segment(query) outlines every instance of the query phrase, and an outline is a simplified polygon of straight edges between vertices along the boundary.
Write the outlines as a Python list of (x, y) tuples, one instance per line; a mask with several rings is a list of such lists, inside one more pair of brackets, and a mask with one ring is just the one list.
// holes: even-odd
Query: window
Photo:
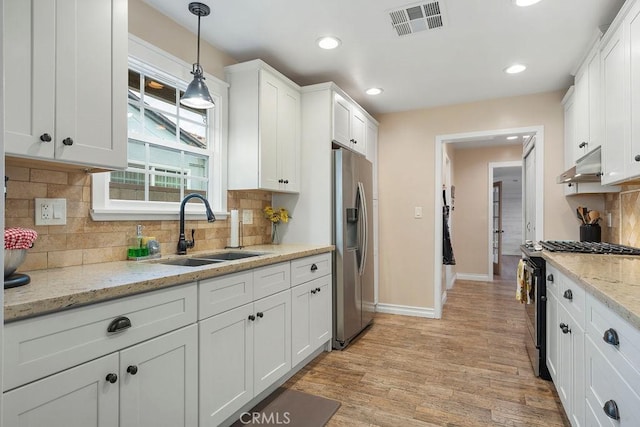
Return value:
[[(191, 66), (149, 45), (131, 35), (129, 41), (128, 97), (127, 116), (128, 142), (128, 166), (126, 170), (93, 175), (93, 202), (92, 217), (97, 220), (140, 219), (172, 219), (177, 217), (181, 200), (189, 193), (198, 193), (208, 199), (215, 212), (223, 217), (226, 210), (226, 129), (223, 125), (227, 106), (227, 84), (205, 73), (207, 84), (216, 106), (209, 110), (198, 110), (180, 105), (179, 100), (191, 77)], [(201, 202), (188, 203), (186, 213), (191, 215), (205, 212)]]

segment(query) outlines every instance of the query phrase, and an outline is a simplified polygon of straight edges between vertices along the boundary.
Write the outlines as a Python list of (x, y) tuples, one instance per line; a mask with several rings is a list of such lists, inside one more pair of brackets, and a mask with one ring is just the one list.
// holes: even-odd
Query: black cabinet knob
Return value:
[(285, 179), (284, 182), (284, 184), (288, 184), (289, 183), (288, 179)]
[(138, 371), (138, 367), (135, 365), (131, 365), (127, 367), (127, 373), (131, 374), (132, 375), (136, 375)]
[(603, 339), (605, 342), (609, 344), (614, 346), (618, 346), (619, 344), (619, 338), (617, 333), (612, 327), (604, 332)]
[(571, 289), (567, 289), (563, 294), (563, 296), (565, 299), (572, 300), (573, 298), (572, 291)]
[(317, 291), (317, 289), (313, 289), (309, 292), (311, 292), (311, 294), (315, 294)]
[(355, 143), (355, 139), (350, 139), (351, 144), (352, 143)]
[(249, 315), (248, 318), (250, 321), (255, 321), (255, 317), (252, 313), (252, 315)]
[(62, 143), (67, 146), (69, 146), (73, 145), (74, 142), (72, 138), (68, 137), (64, 139), (63, 139)]
[(112, 384), (116, 383), (118, 379), (118, 378), (117, 374), (113, 373), (109, 373), (106, 377), (106, 381), (107, 381)]
[(285, 181), (283, 179), (279, 179), (278, 181), (279, 183), (283, 183)]
[(311, 271), (313, 272), (318, 270), (318, 268), (316, 264), (314, 263), (313, 263), (310, 268)]
[(634, 159), (636, 162), (640, 162), (640, 155), (636, 155), (634, 158)]
[(321, 291), (321, 288), (317, 287), (319, 288), (316, 288), (316, 291), (319, 292)]
[(604, 411), (607, 416), (615, 420), (619, 420), (620, 418), (619, 410), (617, 405), (615, 401), (613, 400), (609, 400), (604, 404), (603, 409)]
[(132, 325), (130, 319), (124, 316), (120, 316), (110, 322), (108, 326), (107, 331), (110, 333), (120, 332), (131, 327)]
[(547, 277), (547, 281), (552, 282), (554, 282), (554, 278), (553, 274), (549, 274)]
[(580, 147), (578, 148), (583, 148), (587, 146), (588, 144), (588, 143), (583, 141), (583, 142), (578, 145)]
[(40, 140), (43, 142), (49, 142), (53, 139), (52, 138), (49, 133), (45, 133), (40, 136)]
[(264, 313), (262, 312), (258, 312), (256, 313), (257, 317), (262, 318), (264, 315)]
[(569, 328), (567, 324), (561, 322), (559, 326), (560, 328), (564, 334), (571, 333), (571, 329)]

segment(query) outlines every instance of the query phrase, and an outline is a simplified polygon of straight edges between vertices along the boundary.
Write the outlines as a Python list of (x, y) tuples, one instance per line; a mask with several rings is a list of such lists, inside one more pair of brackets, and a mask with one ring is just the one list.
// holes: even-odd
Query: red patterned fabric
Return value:
[(4, 234), (4, 249), (26, 249), (30, 248), (37, 237), (37, 232), (33, 230), (24, 228), (6, 228)]

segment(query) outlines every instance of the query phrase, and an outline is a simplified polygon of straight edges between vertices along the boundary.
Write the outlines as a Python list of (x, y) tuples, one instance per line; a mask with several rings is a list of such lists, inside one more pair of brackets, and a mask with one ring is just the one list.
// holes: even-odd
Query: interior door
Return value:
[(502, 181), (493, 183), (492, 201), (493, 205), (493, 215), (492, 219), (493, 223), (493, 242), (492, 246), (493, 262), (493, 275), (499, 275), (500, 273), (502, 238), (504, 231), (502, 228)]

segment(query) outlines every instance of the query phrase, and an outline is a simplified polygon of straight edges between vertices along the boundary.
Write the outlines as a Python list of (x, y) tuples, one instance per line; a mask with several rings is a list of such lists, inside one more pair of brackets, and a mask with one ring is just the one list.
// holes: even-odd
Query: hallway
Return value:
[(342, 405), (328, 426), (568, 426), (553, 384), (535, 377), (524, 347), (524, 307), (515, 301), (515, 286), (512, 279), (490, 282), (458, 281), (449, 292), (442, 320), (383, 314), (378, 314), (373, 325), (363, 336), (344, 351), (324, 353), (286, 383), (288, 387), (341, 401)]

